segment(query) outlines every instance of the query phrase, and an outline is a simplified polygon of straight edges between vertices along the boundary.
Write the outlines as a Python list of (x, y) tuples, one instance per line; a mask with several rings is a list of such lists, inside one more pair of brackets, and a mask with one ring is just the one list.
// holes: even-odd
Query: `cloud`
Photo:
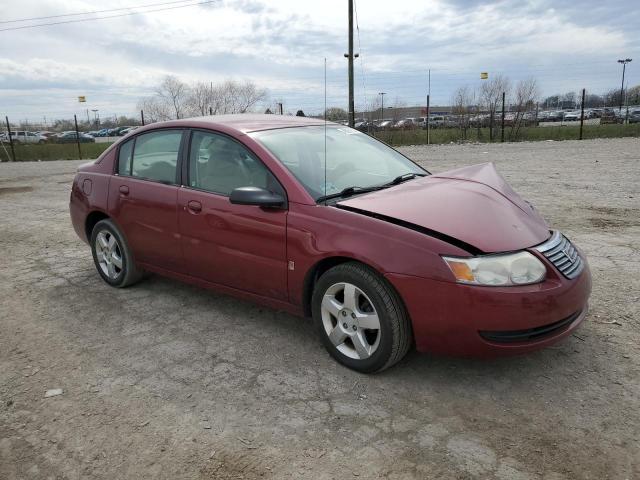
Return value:
[[(41, 115), (34, 111), (32, 95), (37, 92), (40, 111), (51, 110), (71, 113), (79, 106), (70, 101), (82, 92), (91, 92), (91, 97), (101, 108), (134, 111), (137, 98), (149, 93), (163, 75), (174, 74), (187, 81), (218, 81), (228, 78), (252, 79), (295, 110), (320, 111), (323, 105), (323, 62), (327, 57), (329, 102), (339, 105), (346, 103), (346, 7), (345, 1), (302, 2), (298, 0), (223, 0), (211, 4), (106, 20), (0, 33), (3, 44), (11, 46), (0, 51), (0, 107), (4, 112), (20, 116)], [(553, 2), (549, 0), (409, 0), (394, 3), (372, 0), (357, 2), (358, 34), (356, 49), (362, 54), (356, 65), (356, 101), (361, 107), (382, 90), (406, 103), (423, 103), (426, 94), (426, 69), (432, 69), (432, 98), (435, 103), (447, 103), (453, 89), (462, 84), (477, 85), (479, 71), (508, 74), (513, 79), (536, 76), (544, 93), (583, 88), (598, 92), (618, 83), (620, 73), (615, 60), (621, 56), (638, 57), (640, 42), (637, 30), (640, 12), (628, 2)], [(84, 0), (24, 0), (19, 17), (41, 16), (96, 10), (95, 3)], [(132, 7), (127, 0), (114, 0), (103, 8)], [(629, 68), (629, 81), (638, 83), (637, 69)]]

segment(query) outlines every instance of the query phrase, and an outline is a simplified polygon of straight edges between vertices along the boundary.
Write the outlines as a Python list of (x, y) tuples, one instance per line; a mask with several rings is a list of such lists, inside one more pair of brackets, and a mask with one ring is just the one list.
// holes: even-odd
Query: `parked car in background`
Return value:
[(57, 137), (57, 143), (65, 144), (66, 143), (75, 143), (79, 140), (79, 143), (95, 143), (95, 138), (87, 134), (81, 132), (77, 135), (75, 131), (68, 131), (64, 132)]
[(394, 126), (394, 128), (403, 129), (413, 129), (417, 128), (418, 124), (417, 123), (417, 119), (411, 118), (407, 118), (405, 119), (399, 120)]
[(394, 126), (394, 122), (391, 120), (384, 120), (378, 123), (378, 128), (381, 129), (389, 129), (393, 127)]
[(445, 126), (445, 117), (440, 115), (431, 115), (429, 119), (430, 127), (431, 128), (441, 128)]
[(568, 111), (570, 112), (565, 112), (563, 120), (566, 121), (576, 121), (580, 120), (581, 116), (581, 112), (579, 111)]
[(547, 116), (545, 121), (552, 122), (559, 122), (563, 120), (564, 118), (564, 112), (559, 110), (555, 111), (551, 111), (547, 112)]
[[(46, 142), (46, 138), (42, 136), (35, 132), (31, 132), (22, 130), (16, 131), (11, 131), (11, 140), (16, 144), (21, 144), (25, 145), (30, 144), (42, 144)], [(7, 143), (9, 140), (8, 136), (5, 132), (5, 136)]]
[(367, 121), (360, 121), (355, 124), (354, 127), (358, 130), (365, 133), (372, 132), (379, 130), (378, 124), (377, 126), (375, 122)]
[(117, 134), (120, 136), (124, 136), (134, 131), (139, 127), (137, 126), (132, 126), (123, 129)]
[(600, 118), (600, 124), (619, 124), (624, 123), (624, 116), (621, 115), (618, 109), (606, 108), (603, 112)]
[(630, 124), (633, 123), (640, 123), (640, 108), (636, 109), (634, 109), (629, 111), (628, 121)]
[(38, 131), (37, 134), (45, 140), (45, 142), (51, 142), (53, 138), (54, 136), (55, 138), (56, 133), (51, 131)]
[[(382, 142), (355, 130), (317, 119), (270, 115), (226, 115), (180, 120), (147, 125), (110, 147), (96, 161), (80, 166), (73, 182), (69, 204), (72, 224), (79, 237), (90, 245), (97, 274), (111, 287), (126, 287), (142, 279), (145, 270), (255, 301), (300, 316), (310, 316), (329, 354), (344, 365), (361, 372), (376, 372), (394, 365), (414, 346), (424, 352), (486, 357), (528, 352), (551, 345), (573, 333), (587, 316), (591, 279), (586, 257), (564, 234), (550, 228), (538, 212), (512, 189), (489, 162), (434, 175)], [(265, 329), (262, 333), (266, 349), (272, 344)], [(295, 328), (306, 328), (309, 323), (301, 321)]]

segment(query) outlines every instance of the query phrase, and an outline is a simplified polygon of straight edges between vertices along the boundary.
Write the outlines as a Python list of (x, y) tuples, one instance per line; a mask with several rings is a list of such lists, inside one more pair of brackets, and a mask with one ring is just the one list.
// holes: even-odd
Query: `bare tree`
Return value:
[(463, 139), (467, 139), (467, 130), (469, 126), (470, 115), (473, 107), (472, 106), (475, 102), (475, 93), (466, 85), (455, 90), (451, 100), (452, 108), (452, 112), (456, 117), (457, 124), (461, 131)]
[(245, 113), (257, 103), (266, 99), (267, 93), (265, 89), (258, 88), (253, 82), (247, 81), (241, 84), (233, 82), (231, 83), (235, 83), (235, 89), (233, 90), (236, 96), (236, 101), (235, 103), (237, 108), (234, 113)]
[(513, 120), (511, 124), (511, 129), (508, 138), (513, 139), (517, 138), (520, 129), (524, 122), (526, 114), (534, 109), (536, 101), (540, 95), (540, 91), (537, 82), (533, 77), (529, 77), (518, 82), (515, 91), (515, 103), (514, 107), (515, 111)]
[(239, 82), (232, 80), (228, 80), (219, 84), (200, 82), (190, 86), (173, 76), (167, 76), (157, 88), (154, 95), (140, 100), (137, 107), (145, 111), (145, 115), (152, 121), (160, 121), (178, 118), (182, 118), (186, 115), (202, 116), (212, 114), (222, 114), (245, 113), (267, 98), (267, 91), (257, 87), (252, 81)]
[(481, 87), (479, 96), (482, 104), (485, 109), (488, 110), (490, 116), (491, 136), (493, 135), (493, 128), (495, 116), (498, 106), (502, 100), (502, 93), (505, 92), (506, 96), (509, 96), (510, 90), (510, 80), (505, 76), (499, 74), (487, 81), (483, 82)]
[(198, 82), (190, 88), (188, 97), (186, 101), (187, 107), (189, 114), (194, 115), (204, 116), (209, 114), (209, 109), (214, 106), (212, 105), (213, 91), (213, 85), (202, 82)]
[(346, 110), (342, 108), (336, 107), (329, 107), (325, 112), (327, 120), (339, 122), (340, 121), (344, 121), (348, 119), (348, 115)]
[(400, 97), (396, 96), (391, 106), (392, 120), (395, 125), (401, 118), (402, 110), (407, 106), (406, 102), (402, 101)]
[(137, 108), (144, 111), (145, 119), (147, 123), (151, 123), (173, 119), (170, 108), (156, 96), (142, 98), (137, 104)]
[(187, 108), (187, 101), (189, 94), (189, 86), (176, 77), (170, 75), (165, 77), (156, 91), (156, 99), (161, 105), (166, 106), (171, 113), (172, 117), (178, 119), (184, 117), (184, 114)]

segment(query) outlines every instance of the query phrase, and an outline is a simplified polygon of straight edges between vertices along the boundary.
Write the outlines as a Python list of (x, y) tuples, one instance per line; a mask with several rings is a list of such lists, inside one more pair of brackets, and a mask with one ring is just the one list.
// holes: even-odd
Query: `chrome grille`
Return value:
[(576, 278), (582, 271), (584, 267), (584, 262), (577, 250), (567, 238), (558, 231), (554, 231), (552, 237), (544, 243), (534, 248), (546, 257), (564, 276), (570, 279)]

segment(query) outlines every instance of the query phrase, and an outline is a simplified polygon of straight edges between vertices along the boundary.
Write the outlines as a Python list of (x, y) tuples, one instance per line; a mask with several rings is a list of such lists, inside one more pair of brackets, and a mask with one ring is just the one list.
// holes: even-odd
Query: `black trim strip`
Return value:
[(472, 245), (458, 239), (442, 233), (416, 224), (392, 217), (352, 207), (344, 205), (336, 204), (335, 207), (373, 218), (406, 228), (440, 240), (462, 249), (473, 255), (478, 255), (484, 253), (483, 251)]
[(582, 311), (579, 311), (566, 318), (556, 322), (546, 325), (523, 330), (503, 331), (479, 331), (480, 336), (486, 340), (498, 343), (510, 343), (532, 341), (545, 337), (562, 330), (567, 327), (578, 318)]

